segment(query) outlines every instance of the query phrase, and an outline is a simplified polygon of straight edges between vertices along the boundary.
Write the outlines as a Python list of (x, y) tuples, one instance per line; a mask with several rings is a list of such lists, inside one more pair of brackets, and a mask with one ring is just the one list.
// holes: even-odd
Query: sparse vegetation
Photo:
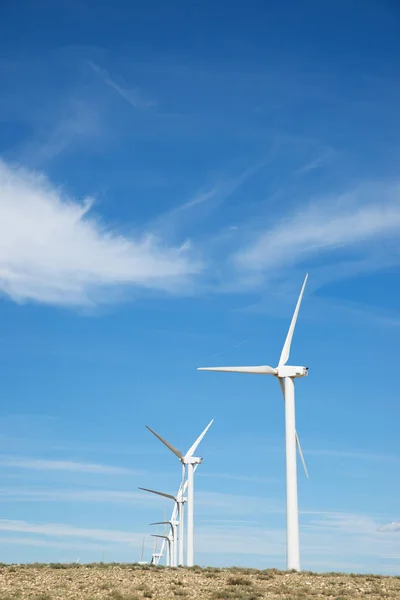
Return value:
[(400, 600), (400, 578), (368, 574), (364, 575), (336, 573), (315, 574), (310, 572), (294, 573), (270, 569), (262, 571), (245, 568), (219, 569), (213, 568), (169, 568), (134, 564), (111, 564), (99, 563), (90, 565), (72, 564), (59, 564), (0, 565), (0, 600), (142, 600), (146, 598), (156, 600), (328, 600)]

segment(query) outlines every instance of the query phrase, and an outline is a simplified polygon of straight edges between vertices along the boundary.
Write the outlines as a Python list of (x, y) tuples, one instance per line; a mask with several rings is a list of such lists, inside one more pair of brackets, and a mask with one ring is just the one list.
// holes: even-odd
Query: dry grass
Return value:
[(381, 599), (400, 600), (400, 577), (388, 577), (369, 575), (350, 575), (330, 573), (322, 575), (304, 572), (299, 574), (269, 570), (261, 571), (250, 569), (181, 568), (175, 569), (137, 565), (108, 564), (82, 565), (20, 565), (0, 566), (0, 600), (141, 600), (145, 598), (156, 600), (290, 600), (370, 600)]

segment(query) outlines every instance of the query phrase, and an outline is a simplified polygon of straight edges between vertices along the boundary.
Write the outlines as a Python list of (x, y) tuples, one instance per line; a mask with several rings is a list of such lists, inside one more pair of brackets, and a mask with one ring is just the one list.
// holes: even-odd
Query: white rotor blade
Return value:
[(300, 293), (296, 306), (289, 329), (282, 351), (279, 362), (278, 366), (282, 366), (286, 364), (289, 358), (290, 350), (293, 334), (297, 319), (303, 295), (306, 283), (308, 278), (308, 274), (307, 273), (302, 287)]
[(167, 524), (171, 524), (171, 521), (161, 521), (163, 522), (159, 522), (149, 523), (149, 525), (154, 525)]
[(152, 429), (150, 427), (146, 425), (146, 428), (151, 432), (168, 448), (180, 459), (183, 459), (183, 454), (177, 449), (168, 442)]
[(203, 371), (231, 372), (243, 373), (258, 374), (262, 374), (277, 375), (277, 370), (269, 366), (265, 365), (266, 366), (255, 366), (233, 367), (207, 367), (199, 368), (196, 370)]
[(157, 495), (171, 499), (175, 501), (176, 501), (176, 498), (172, 495), (165, 493), (164, 493), (150, 489), (139, 487), (138, 489), (152, 493)]
[(151, 534), (152, 537), (165, 539), (168, 540), (169, 538), (169, 537), (165, 535), (164, 537), (164, 535), (156, 534)]
[[(303, 466), (305, 473), (307, 479), (309, 479), (308, 471), (306, 465), (299, 438), (297, 432), (295, 430), (296, 442), (299, 453)], [(282, 378), (278, 378), (281, 389), (282, 391), (284, 401), (285, 399), (285, 392), (284, 383)]]
[(214, 420), (213, 418), (210, 422), (191, 447), (190, 447), (185, 456), (185, 458), (189, 458), (192, 457), (197, 447), (198, 446), (212, 424)]

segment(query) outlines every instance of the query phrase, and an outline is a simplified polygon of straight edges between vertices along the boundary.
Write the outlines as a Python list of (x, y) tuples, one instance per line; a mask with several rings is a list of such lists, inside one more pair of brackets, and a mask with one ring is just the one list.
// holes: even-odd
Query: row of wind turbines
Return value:
[[(264, 366), (202, 367), (197, 369), (201, 371), (212, 371), (271, 375), (277, 378), (283, 395), (285, 412), (286, 462), (286, 503), (287, 525), (286, 529), (287, 545), (287, 569), (300, 571), (300, 555), (297, 482), (297, 451), (298, 449), (307, 479), (308, 474), (295, 423), (295, 401), (294, 380), (308, 375), (308, 366), (288, 366), (292, 339), (308, 276), (307, 274), (302, 286), (277, 367)], [(160, 552), (153, 552), (151, 563), (158, 564), (167, 544), (167, 566), (194, 566), (194, 473), (203, 460), (193, 455), (213, 422), (213, 419), (184, 455), (176, 448), (147, 425), (147, 429), (153, 434), (180, 460), (182, 467), (181, 483), (175, 496), (162, 492), (145, 488), (140, 489), (173, 500), (174, 506), (170, 520), (151, 524), (156, 525), (164, 524), (170, 527), (169, 533), (152, 535), (163, 540)], [(186, 520), (186, 561), (184, 554), (184, 538), (185, 518)]]

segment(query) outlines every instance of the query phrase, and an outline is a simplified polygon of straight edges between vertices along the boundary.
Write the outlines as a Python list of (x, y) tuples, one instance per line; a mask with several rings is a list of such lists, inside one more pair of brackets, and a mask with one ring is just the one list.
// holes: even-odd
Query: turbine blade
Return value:
[(172, 495), (154, 490), (146, 488), (139, 487), (138, 489), (152, 493), (157, 495), (171, 499), (175, 501), (176, 501), (176, 498)]
[(163, 522), (159, 522), (149, 523), (149, 525), (154, 525), (167, 524), (171, 524), (171, 521), (161, 521)]
[[(303, 466), (305, 473), (307, 479), (309, 479), (308, 471), (306, 465), (299, 438), (296, 430), (295, 432), (296, 438), (296, 442), (299, 453)], [(279, 378), (279, 383), (282, 391), (283, 397), (284, 401), (285, 399), (285, 392), (284, 383), (282, 378)]]
[(151, 534), (152, 537), (165, 539), (169, 539), (168, 536), (166, 536), (158, 534)]
[(190, 447), (185, 456), (185, 458), (189, 458), (192, 457), (196, 449), (212, 424), (214, 420), (213, 418), (210, 422), (191, 447)]
[(302, 287), (300, 293), (295, 309), (289, 329), (282, 351), (279, 362), (278, 366), (282, 366), (286, 364), (289, 358), (292, 339), (300, 307), (306, 283), (308, 278), (308, 274), (307, 273)]
[(297, 432), (296, 430), (296, 441), (299, 453), (303, 466), (305, 473), (307, 479), (309, 479), (308, 471), (306, 465), (300, 442)]
[(146, 424), (146, 428), (151, 432), (168, 448), (180, 459), (184, 458), (183, 457), (183, 454), (177, 449), (168, 442), (152, 429), (148, 426)]
[(196, 369), (202, 371), (230, 372), (258, 374), (276, 375), (277, 371), (276, 369), (266, 365), (262, 366), (255, 366), (225, 367), (206, 367)]

